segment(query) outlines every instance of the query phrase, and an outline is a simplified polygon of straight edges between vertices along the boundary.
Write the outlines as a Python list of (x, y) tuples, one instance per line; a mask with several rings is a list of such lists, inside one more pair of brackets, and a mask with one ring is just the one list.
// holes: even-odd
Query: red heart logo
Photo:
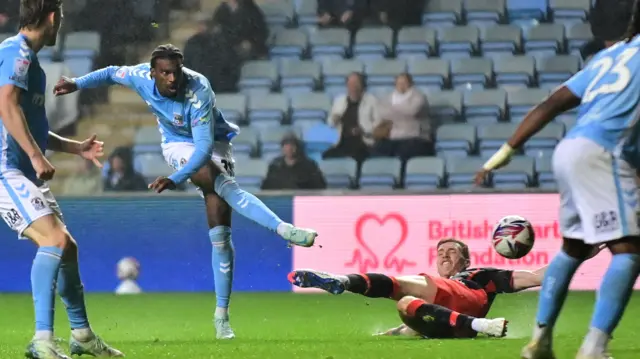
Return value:
[[(395, 213), (390, 213), (382, 218), (372, 213), (365, 213), (356, 221), (355, 228), (355, 234), (357, 242), (361, 248), (356, 248), (353, 253), (351, 261), (344, 265), (350, 267), (358, 266), (360, 274), (367, 272), (371, 269), (376, 269), (380, 268), (380, 260), (377, 253), (381, 253), (384, 257), (382, 264), (383, 269), (388, 270), (393, 270), (400, 272), (406, 267), (415, 266), (416, 262), (411, 262), (404, 259), (401, 260), (395, 257), (395, 253), (402, 247), (406, 240), (408, 235), (408, 225), (405, 219), (401, 214)], [(369, 232), (365, 234), (364, 227), (371, 222), (378, 225), (377, 226), (375, 235)], [(395, 221), (396, 226), (393, 225)]]

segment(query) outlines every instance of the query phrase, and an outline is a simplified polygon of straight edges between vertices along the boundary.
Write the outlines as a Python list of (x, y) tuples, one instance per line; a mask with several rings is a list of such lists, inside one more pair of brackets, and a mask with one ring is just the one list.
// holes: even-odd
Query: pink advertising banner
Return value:
[[(471, 250), (471, 266), (492, 267), (522, 270), (533, 270), (548, 264), (561, 247), (561, 236), (557, 219), (559, 200), (558, 194), (463, 194), (457, 195), (403, 196), (389, 196), (295, 197), (294, 202), (294, 225), (315, 228), (319, 234), (317, 245), (312, 248), (294, 247), (294, 269), (311, 268), (341, 274), (371, 272), (379, 272), (391, 275), (414, 275), (422, 272), (435, 273), (437, 251), (435, 246), (438, 240), (447, 237), (454, 237), (467, 243)], [(490, 239), (494, 224), (505, 215), (519, 215), (525, 217), (533, 224), (536, 235), (535, 246), (527, 256), (517, 260), (507, 260), (496, 253), (491, 246)], [(574, 278), (571, 288), (578, 290), (593, 290), (597, 288), (610, 259), (609, 251), (603, 251), (598, 256), (583, 264)], [(639, 281), (635, 288), (640, 288)]]

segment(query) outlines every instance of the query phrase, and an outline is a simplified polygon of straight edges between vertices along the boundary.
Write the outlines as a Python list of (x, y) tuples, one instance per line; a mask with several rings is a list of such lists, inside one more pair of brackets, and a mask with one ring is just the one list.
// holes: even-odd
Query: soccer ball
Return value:
[(135, 258), (131, 257), (126, 257), (122, 259), (117, 263), (117, 275), (120, 280), (134, 280), (138, 277), (140, 269), (140, 264)]
[(529, 221), (522, 217), (514, 215), (504, 217), (500, 220), (494, 229), (492, 237), (492, 244), (495, 250), (501, 255), (509, 259), (518, 259), (523, 257), (528, 254), (534, 245), (535, 235), (532, 225)]

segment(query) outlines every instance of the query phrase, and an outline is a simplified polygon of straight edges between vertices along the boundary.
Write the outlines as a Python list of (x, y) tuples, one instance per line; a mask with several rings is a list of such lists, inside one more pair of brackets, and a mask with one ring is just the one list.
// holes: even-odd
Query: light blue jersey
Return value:
[(184, 182), (210, 159), (214, 141), (228, 142), (239, 133), (239, 128), (225, 120), (223, 114), (215, 107), (215, 95), (208, 80), (203, 75), (183, 67), (184, 79), (187, 83), (185, 93), (173, 98), (163, 96), (159, 93), (151, 76), (149, 64), (140, 64), (135, 66), (111, 66), (91, 73), (79, 78), (75, 79), (79, 89), (97, 87), (103, 85), (119, 84), (135, 90), (147, 104), (157, 118), (160, 132), (162, 136), (162, 143), (187, 142), (195, 144), (197, 150), (187, 164), (181, 169), (169, 177), (178, 184)]
[(577, 96), (581, 98), (576, 126), (567, 133), (567, 138), (574, 138), (583, 137), (595, 142), (610, 152), (623, 158), (636, 168), (640, 168), (640, 154), (638, 150), (638, 141), (640, 137), (640, 126), (638, 126), (638, 102), (640, 98), (640, 36), (636, 36), (630, 43), (620, 42), (596, 54), (585, 68), (576, 74), (565, 83), (566, 87)]
[[(30, 47), (26, 39), (21, 33), (4, 41), (0, 45), (0, 87), (7, 85), (13, 85), (23, 90), (20, 100), (20, 105), (25, 117), (30, 131), (40, 150), (44, 153), (47, 149), (49, 126), (44, 106), (45, 101), (46, 75), (41, 67), (37, 57)], [(19, 170), (31, 181), (38, 182), (36, 175), (28, 156), (6, 129), (4, 124), (0, 124), (0, 174), (8, 170), (15, 169)]]

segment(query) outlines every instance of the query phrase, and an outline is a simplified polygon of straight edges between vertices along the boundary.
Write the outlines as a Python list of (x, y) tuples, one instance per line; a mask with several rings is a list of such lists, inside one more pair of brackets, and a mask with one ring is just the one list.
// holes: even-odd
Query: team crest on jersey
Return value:
[(187, 161), (185, 158), (181, 158), (180, 163), (180, 167), (184, 167), (182, 166), (186, 165)]
[(120, 68), (116, 73), (116, 77), (121, 78), (125, 78), (126, 74), (126, 69), (124, 68)]
[(184, 125), (184, 123), (183, 116), (178, 114), (174, 114), (174, 117), (173, 122), (176, 126), (180, 126)]
[(41, 198), (35, 197), (31, 199), (31, 203), (34, 209), (37, 211), (43, 210), (45, 207), (45, 205)]

